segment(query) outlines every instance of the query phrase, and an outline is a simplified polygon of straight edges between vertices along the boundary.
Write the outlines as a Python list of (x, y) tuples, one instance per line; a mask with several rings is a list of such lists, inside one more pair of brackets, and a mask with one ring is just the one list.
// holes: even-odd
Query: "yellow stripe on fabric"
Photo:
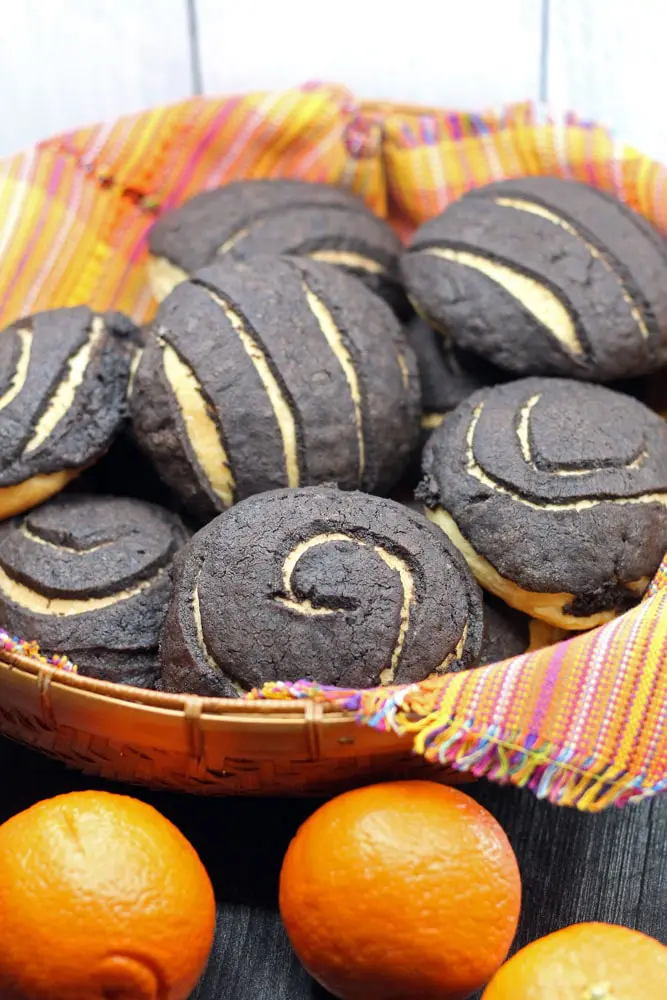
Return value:
[[(562, 739), (569, 738), (584, 756), (594, 752), (606, 762), (612, 760), (616, 741), (610, 727), (613, 720), (609, 707), (623, 702), (624, 672), (622, 659), (630, 649), (635, 637), (637, 623), (634, 617), (619, 618), (610, 628), (598, 631), (594, 641), (587, 642), (588, 655), (577, 664), (578, 670), (573, 679), (584, 678), (584, 685), (574, 686), (570, 696), (570, 714), (572, 718), (582, 717), (582, 707), (586, 708), (585, 718), (575, 729), (570, 721)], [(613, 671), (608, 670), (610, 664), (617, 664)], [(601, 679), (606, 677), (609, 682), (607, 686)]]
[[(151, 222), (151, 217), (142, 207), (123, 195), (121, 190), (115, 188), (110, 194), (107, 210), (100, 226), (100, 239), (98, 244), (100, 248), (109, 247), (109, 257), (104, 268), (99, 267), (94, 275), (93, 295), (98, 303), (103, 303), (105, 308), (116, 301), (119, 293), (131, 272), (130, 256), (134, 251), (138, 242), (147, 230)], [(135, 261), (134, 270), (138, 266)]]
[(509, 129), (503, 129), (488, 138), (493, 142), (494, 149), (498, 159), (498, 164), (503, 177), (511, 177), (519, 175), (522, 170), (518, 152)]
[[(95, 176), (102, 180), (111, 186), (120, 188), (129, 182), (131, 166), (130, 160), (134, 152), (134, 147), (142, 142), (143, 137), (150, 129), (155, 116), (162, 113), (163, 108), (124, 116), (117, 120), (108, 134), (94, 152), (93, 164)], [(92, 150), (88, 150), (84, 154), (86, 160), (90, 161)]]
[[(461, 673), (448, 675), (447, 682), (444, 686), (443, 696), (438, 707), (438, 717), (444, 720), (453, 720), (454, 714), (454, 707), (461, 694), (462, 690), (470, 683), (465, 671)], [(415, 739), (414, 749), (419, 753), (424, 753), (424, 743), (427, 733), (423, 726)], [(406, 720), (406, 729), (410, 732), (410, 724)]]
[(468, 683), (460, 691), (460, 699), (456, 707), (458, 716), (465, 718), (476, 717), (478, 713), (484, 718), (491, 719), (491, 709), (494, 699), (493, 685), (488, 683), (486, 676), (480, 671), (475, 678), (476, 683), (472, 684)]
[[(146, 193), (141, 182), (148, 179), (152, 172), (153, 165), (161, 150), (159, 131), (168, 116), (165, 108), (139, 115), (129, 126), (127, 136), (113, 161), (106, 163), (111, 183), (109, 190), (117, 195), (116, 202), (121, 208), (121, 217), (124, 208), (138, 210), (133, 198), (123, 197), (124, 190), (129, 187), (138, 197)], [(114, 245), (122, 241), (122, 228), (110, 232), (108, 241)], [(108, 151), (104, 149), (100, 152), (100, 161), (108, 159)], [(143, 176), (136, 176), (139, 171)]]
[(542, 661), (542, 657), (538, 654), (533, 662), (517, 657), (508, 666), (500, 678), (499, 695), (498, 700), (494, 708), (494, 716), (492, 721), (496, 724), (501, 724), (509, 731), (516, 733), (521, 729), (522, 720), (526, 718), (524, 714), (523, 707), (525, 696), (524, 687), (526, 683), (526, 676), (534, 670), (539, 670)]
[[(33, 252), (23, 264), (21, 271), (21, 282), (18, 281), (18, 272), (24, 257), (28, 252), (32, 228), (36, 225), (45, 206), (45, 199), (42, 191), (30, 185), (20, 185), (14, 186), (14, 193), (21, 198), (21, 217), (9, 230), (9, 243), (2, 256), (2, 275), (0, 279), (0, 297), (3, 301), (1, 320), (3, 326), (15, 320), (24, 314), (25, 292), (31, 279), (36, 259)], [(48, 209), (59, 219), (62, 217), (63, 207), (59, 205)], [(35, 249), (39, 252), (39, 246)]]
[(621, 617), (614, 641), (610, 646), (606, 658), (605, 669), (613, 668), (613, 685), (609, 697), (609, 706), (617, 706), (613, 712), (608, 706), (604, 719), (605, 725), (604, 731), (598, 738), (598, 742), (603, 746), (607, 759), (617, 761), (618, 757), (625, 720), (633, 693), (633, 677), (636, 673), (636, 664), (632, 664), (636, 654), (631, 644), (632, 633), (639, 617), (640, 624), (644, 608), (641, 606)]
[[(618, 641), (618, 635), (620, 630), (622, 643), (626, 634), (622, 621), (618, 618), (602, 633), (602, 628), (580, 636), (569, 643), (568, 652), (559, 670), (559, 674), (552, 696), (553, 709), (541, 728), (547, 739), (552, 740), (558, 745), (566, 745), (580, 749), (586, 756), (593, 747), (588, 738), (589, 733), (599, 746), (601, 739), (600, 726), (606, 716), (607, 706), (601, 705), (602, 715), (594, 729), (590, 721), (595, 702), (599, 703), (599, 699), (592, 697), (586, 681), (596, 672), (609, 679), (612, 685), (616, 684), (616, 670), (610, 675), (608, 668), (609, 659)], [(577, 744), (574, 740), (574, 720), (583, 718), (586, 727), (579, 734)], [(586, 711), (584, 717), (581, 712), (584, 707)]]
[(655, 187), (655, 180), (651, 176), (657, 165), (651, 161), (644, 157), (639, 157), (636, 164), (635, 182), (636, 186), (635, 206), (642, 214), (650, 216), (654, 215), (652, 200), (652, 192)]
[[(550, 710), (544, 721), (544, 729), (553, 734), (553, 739), (560, 742), (568, 738), (569, 720), (580, 704), (576, 680), (596, 662), (594, 658), (606, 649), (605, 642), (598, 639), (596, 629), (596, 642), (593, 648), (587, 637), (579, 637), (569, 648), (567, 686), (567, 695), (562, 697), (555, 691)], [(605, 657), (603, 656), (600, 663), (596, 698), (588, 714), (588, 729), (595, 740), (595, 734), (599, 734), (608, 710), (609, 702), (615, 679), (614, 673), (604, 669)], [(621, 624), (617, 621), (610, 624), (605, 633), (605, 637), (611, 633), (616, 634)], [(582, 746), (585, 750), (589, 745), (584, 738)], [(597, 653), (591, 653), (592, 647)]]
[(299, 138), (299, 145), (303, 144), (312, 128), (313, 122), (322, 111), (327, 111), (330, 105), (328, 99), (318, 94), (309, 94), (305, 98), (300, 96), (295, 99), (295, 93), (282, 94), (272, 107), (271, 116), (276, 125), (276, 133), (263, 147), (253, 165), (253, 175), (258, 176), (269, 176), (285, 152)]
[(537, 175), (543, 171), (541, 159), (545, 138), (551, 139), (551, 131), (546, 137), (542, 128), (518, 123), (513, 130), (519, 160), (522, 173), (529, 175)]
[(94, 209), (95, 217), (89, 220), (81, 240), (71, 261), (67, 276), (63, 283), (62, 297), (67, 304), (86, 302), (96, 309), (102, 310), (107, 307), (103, 297), (99, 296), (97, 286), (99, 274), (108, 268), (113, 268), (114, 264), (112, 250), (102, 235), (109, 230), (108, 220), (114, 216), (115, 210), (114, 202), (116, 195), (110, 191), (102, 191), (96, 197)]
[(254, 124), (253, 139), (237, 149), (233, 169), (243, 176), (256, 177), (271, 176), (279, 158), (278, 154), (288, 145), (288, 140), (294, 136), (295, 119), (297, 120), (300, 132), (307, 127), (307, 118), (298, 112), (294, 113), (293, 94), (264, 94), (248, 118), (248, 124)]
[[(155, 195), (159, 205), (166, 199), (170, 202), (176, 193), (179, 203), (204, 188), (218, 186), (228, 179), (221, 173), (217, 173), (215, 159), (212, 150), (217, 150), (217, 143), (228, 134), (225, 127), (219, 129), (214, 143), (211, 138), (211, 131), (215, 119), (222, 109), (223, 101), (205, 101), (198, 98), (196, 102), (197, 114), (192, 110), (186, 115), (174, 116), (165, 123), (164, 128), (166, 135), (160, 162), (156, 163), (153, 184)], [(182, 178), (185, 172), (190, 176), (186, 184)], [(209, 146), (205, 149), (208, 140)]]
[(589, 151), (591, 144), (596, 150), (596, 158), (609, 158), (612, 153), (612, 144), (608, 136), (601, 129), (592, 135), (588, 129), (580, 127), (569, 127), (563, 132), (564, 150), (569, 170), (569, 176), (584, 183), (590, 181), (590, 174), (589, 169), (591, 162)]
[(500, 177), (495, 160), (495, 149), (492, 143), (487, 143), (484, 137), (472, 136), (460, 142), (457, 154), (465, 158), (466, 168), (466, 187), (477, 187), (488, 183), (489, 177)]
[[(83, 284), (84, 276), (92, 258), (97, 258), (97, 234), (99, 230), (98, 219), (106, 202), (100, 195), (97, 185), (84, 175), (80, 177), (81, 190), (80, 199), (75, 221), (65, 242), (40, 295), (44, 295), (48, 301), (51, 294), (59, 294), (68, 305), (88, 301), (95, 309), (97, 304), (85, 296), (87, 290)], [(81, 289), (80, 298), (77, 291)]]
[[(630, 765), (633, 772), (637, 771), (649, 761), (653, 763), (647, 767), (647, 781), (658, 781), (667, 774), (667, 672), (658, 665), (657, 669), (653, 661), (650, 668), (656, 681), (646, 712), (644, 723), (639, 732), (632, 761)], [(651, 660), (659, 660), (660, 651), (653, 648)], [(664, 602), (660, 611), (663, 615), (667, 614)], [(664, 663), (665, 649), (662, 653)]]
[(41, 302), (50, 303), (58, 294), (62, 294), (64, 276), (67, 271), (71, 257), (83, 236), (85, 214), (82, 204), (86, 188), (85, 179), (72, 163), (71, 172), (71, 189), (62, 219), (53, 211), (49, 211), (49, 227), (45, 232), (42, 239), (42, 252), (36, 255), (33, 283), (22, 302), (23, 312), (28, 313), (39, 311)]
[(614, 742), (615, 753), (614, 759), (622, 768), (627, 765), (628, 751), (631, 751), (633, 738), (638, 735), (638, 725), (637, 710), (643, 716), (646, 702), (642, 695), (642, 689), (646, 683), (652, 686), (653, 679), (645, 669), (647, 643), (653, 642), (652, 634), (662, 647), (667, 631), (667, 621), (662, 629), (654, 616), (650, 613), (651, 609), (645, 605), (639, 614), (635, 613), (632, 634), (628, 636), (627, 645), (618, 649), (617, 654), (618, 672), (621, 683), (621, 696), (617, 704), (624, 706), (622, 712), (618, 712), (617, 718), (619, 723), (618, 732)]
[(114, 181), (120, 187), (131, 187), (138, 192), (145, 193), (155, 187), (155, 167), (161, 162), (166, 144), (170, 141), (177, 141), (177, 122), (174, 118), (172, 108), (163, 107), (139, 116), (130, 128), (120, 147), (112, 156), (108, 148), (101, 151), (100, 157), (105, 159)]
[[(71, 293), (75, 299), (92, 302), (97, 308), (104, 309), (114, 304), (124, 276), (128, 270), (129, 255), (151, 218), (123, 192), (123, 182), (132, 177), (135, 166), (145, 171), (159, 145), (155, 132), (166, 115), (165, 108), (158, 111), (126, 119), (112, 132), (98, 153), (96, 171), (108, 171), (110, 182), (109, 188), (102, 188), (95, 176), (89, 182), (98, 189), (94, 224), (91, 218), (89, 229), (94, 235), (93, 243), (89, 248), (75, 288)], [(125, 170), (119, 172), (113, 156), (124, 157)], [(140, 220), (139, 226), (133, 224), (135, 220)]]
[[(534, 660), (530, 665), (519, 660), (513, 671), (507, 670), (506, 675), (512, 677), (512, 685), (506, 689), (502, 724), (508, 731), (518, 734), (522, 731), (526, 721), (533, 718), (535, 693), (541, 689), (541, 682), (537, 682), (536, 678), (541, 678), (541, 666), (546, 661), (540, 650)], [(497, 707), (494, 721), (499, 722), (500, 712)]]
[[(206, 149), (201, 148), (203, 135), (199, 138), (200, 154), (188, 184), (178, 197), (181, 201), (198, 190), (208, 187), (210, 179), (217, 185), (223, 184), (235, 176), (242, 177), (244, 173), (234, 170), (237, 153), (238, 144), (247, 142), (247, 127), (250, 117), (254, 112), (256, 98), (249, 97), (236, 104), (227, 116), (224, 124), (209, 143)], [(257, 119), (254, 128), (259, 128), (261, 123)], [(222, 108), (216, 108), (216, 114), (222, 113)]]
[[(0, 208), (0, 252), (3, 256), (14, 248), (14, 235), (24, 219), (24, 205), (29, 198), (43, 200), (43, 193), (32, 185), (31, 180), (37, 160), (37, 154), (23, 156), (14, 163), (14, 169), (10, 170), (3, 180), (2, 191), (3, 196)], [(8, 278), (7, 274), (0, 274), (0, 278)]]
[[(34, 200), (35, 212), (22, 219), (20, 238), (15, 238), (9, 248), (9, 257), (18, 260), (19, 248), (29, 251), (27, 259), (23, 260), (23, 266), (12, 269), (12, 298), (29, 312), (33, 302), (28, 303), (28, 298), (33, 299), (36, 288), (36, 277), (45, 254), (55, 241), (59, 231), (66, 227), (66, 218), (72, 214), (68, 210), (66, 200), (74, 179), (74, 164), (69, 159), (39, 156), (36, 161), (32, 186), (40, 194)], [(44, 193), (55, 170), (60, 171), (60, 180), (48, 199)], [(6, 254), (2, 266), (8, 266)]]
[(642, 609), (645, 622), (643, 629), (650, 641), (648, 648), (644, 642), (633, 651), (634, 670), (629, 675), (626, 687), (628, 712), (623, 713), (622, 724), (619, 733), (619, 746), (614, 759), (619, 766), (625, 768), (641, 762), (642, 756), (639, 751), (643, 732), (650, 731), (646, 724), (645, 716), (649, 707), (649, 699), (652, 693), (658, 704), (666, 704), (660, 695), (667, 696), (667, 682), (661, 679), (664, 669), (665, 650), (667, 646), (667, 616), (664, 612), (667, 601), (662, 597), (654, 598), (655, 608), (648, 604)]

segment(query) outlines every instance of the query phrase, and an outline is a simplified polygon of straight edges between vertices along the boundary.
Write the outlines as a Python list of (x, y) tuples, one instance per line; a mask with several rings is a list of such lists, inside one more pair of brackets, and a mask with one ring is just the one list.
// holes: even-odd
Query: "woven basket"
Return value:
[(412, 755), (409, 740), (358, 725), (353, 715), (310, 700), (243, 702), (239, 700), (170, 695), (112, 684), (61, 671), (20, 655), (0, 650), (0, 732), (57, 758), (84, 772), (112, 779), (203, 794), (325, 795), (373, 780), (427, 775), (434, 781), (466, 780), (464, 775), (425, 762), (423, 757)]
[[(217, 157), (226, 158), (231, 137), (247, 140), (240, 176), (296, 176), (347, 183), (405, 233), (468, 188), (506, 174), (561, 173), (590, 181), (590, 144), (600, 146), (600, 175), (591, 181), (609, 189), (622, 182), (625, 198), (667, 228), (667, 206), (644, 203), (637, 154), (617, 151), (607, 133), (570, 119), (555, 123), (527, 104), (484, 115), (453, 114), (384, 103), (360, 104), (339, 88), (305, 89), (287, 128), (285, 107), (295, 96), (277, 95), (274, 120), (265, 109), (265, 95), (249, 95), (248, 123), (239, 116), (239, 98), (223, 102), (203, 99), (58, 137), (2, 164), (20, 220), (11, 244), (18, 270), (8, 278), (12, 260), (0, 274), (1, 324), (38, 309), (87, 302), (99, 309), (122, 308), (142, 322), (153, 310), (142, 273), (145, 233), (158, 207), (195, 193), (207, 168), (208, 185), (230, 179), (219, 172)], [(360, 725), (353, 715), (310, 700), (248, 702), (162, 694), (93, 680), (0, 648), (0, 731), (91, 775), (202, 794), (327, 794), (373, 780), (422, 774), (439, 781), (466, 780), (462, 773), (432, 764), (412, 753), (411, 739)], [(179, 158), (179, 128), (186, 146), (200, 127), (195, 163), (176, 192), (169, 189), (172, 165)], [(317, 149), (312, 157), (294, 121), (302, 122)], [(53, 230), (68, 235), (53, 253)], [(36, 247), (42, 227), (48, 237), (46, 248)], [(96, 205), (86, 209), (82, 189)], [(297, 152), (284, 152), (290, 141)]]

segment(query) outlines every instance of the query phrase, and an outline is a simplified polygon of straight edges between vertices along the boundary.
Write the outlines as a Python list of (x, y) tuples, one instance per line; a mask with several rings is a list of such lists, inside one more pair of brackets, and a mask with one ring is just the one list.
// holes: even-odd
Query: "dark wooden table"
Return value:
[[(312, 983), (291, 952), (276, 911), (277, 882), (282, 856), (295, 829), (316, 805), (313, 801), (265, 799), (206, 799), (121, 787), (85, 778), (40, 755), (0, 738), (0, 822), (39, 800), (66, 791), (91, 787), (134, 793), (155, 806), (178, 825), (196, 847), (213, 880), (219, 902), (216, 942), (210, 964), (193, 1000), (320, 1000), (328, 995)], [(481, 783), (467, 788), (504, 825), (518, 856), (524, 884), (524, 905), (517, 945), (576, 921), (605, 920), (644, 930), (667, 944), (667, 794), (638, 806), (591, 816), (537, 802), (531, 794)]]

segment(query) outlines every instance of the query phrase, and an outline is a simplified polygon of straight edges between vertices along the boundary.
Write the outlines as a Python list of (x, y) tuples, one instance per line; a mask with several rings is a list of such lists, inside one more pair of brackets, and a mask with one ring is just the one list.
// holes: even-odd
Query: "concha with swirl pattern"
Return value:
[(157, 506), (134, 499), (104, 496), (64, 495), (0, 526), (0, 620), (8, 631), (36, 640), (45, 652), (67, 653), (82, 673), (96, 678), (151, 688), (156, 684), (158, 637), (172, 589), (170, 568), (173, 557), (189, 536), (179, 517)]
[(477, 392), (461, 403), (432, 435), (423, 455), (424, 477), (418, 491), (428, 507), (428, 514), (461, 550), (480, 583), (514, 607), (559, 628), (580, 630), (604, 623), (641, 599), (667, 548), (667, 423), (637, 400), (602, 386), (555, 378), (526, 378)]
[(246, 499), (202, 528), (176, 558), (174, 592), (161, 637), (162, 687), (169, 691), (187, 691), (208, 696), (236, 696), (267, 681), (306, 679), (355, 688), (420, 681), (428, 676), (465, 668), (476, 663), (482, 640), (483, 614), (481, 593), (463, 559), (444, 535), (421, 515), (394, 501), (325, 487), (276, 490)]

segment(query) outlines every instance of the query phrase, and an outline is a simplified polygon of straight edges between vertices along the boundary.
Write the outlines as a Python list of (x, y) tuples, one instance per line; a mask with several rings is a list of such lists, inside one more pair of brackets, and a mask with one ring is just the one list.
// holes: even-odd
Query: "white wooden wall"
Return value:
[(216, 93), (283, 87), (313, 79), (344, 82), (361, 96), (474, 108), (525, 98), (541, 99), (609, 124), (645, 152), (667, 161), (667, 119), (664, 110), (667, 21), (667, 0), (464, 0), (339, 0), (330, 4), (304, 0), (0, 0), (0, 156), (60, 130), (177, 99), (199, 92)]

